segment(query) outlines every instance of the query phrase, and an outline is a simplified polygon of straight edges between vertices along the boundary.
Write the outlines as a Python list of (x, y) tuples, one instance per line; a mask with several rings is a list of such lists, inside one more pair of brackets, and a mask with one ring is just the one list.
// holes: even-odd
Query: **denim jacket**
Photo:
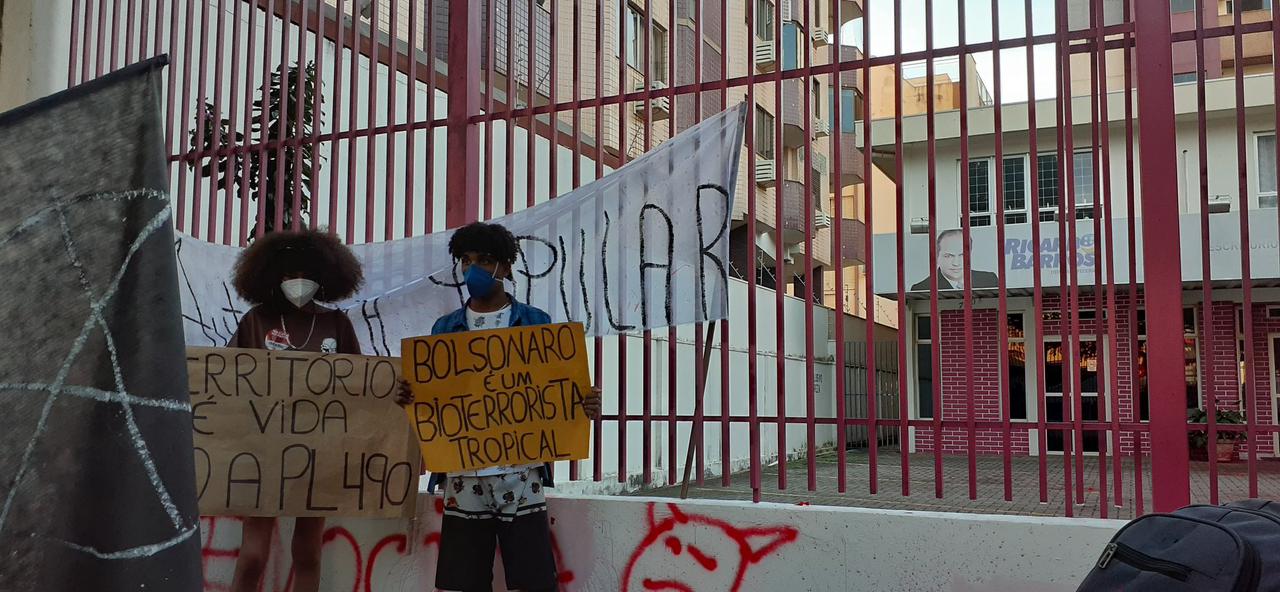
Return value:
[[(547, 313), (535, 307), (518, 302), (514, 297), (510, 297), (511, 314), (508, 327), (532, 326), (550, 324), (551, 320)], [(432, 330), (432, 335), (437, 335), (463, 332), (468, 331), (466, 312), (469, 301), (463, 307), (441, 317), (435, 323)], [(554, 487), (552, 464), (546, 463), (542, 468), (542, 482), (545, 487)], [(432, 494), (447, 475), (439, 473), (431, 473), (428, 483), (428, 492)]]

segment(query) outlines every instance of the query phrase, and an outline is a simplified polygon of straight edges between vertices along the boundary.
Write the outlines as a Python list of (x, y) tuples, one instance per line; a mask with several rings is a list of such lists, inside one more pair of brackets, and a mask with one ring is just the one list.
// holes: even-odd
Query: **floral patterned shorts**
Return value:
[(444, 489), (445, 515), (468, 519), (497, 519), (508, 523), (519, 516), (546, 511), (546, 500), (540, 477), (539, 468), (528, 468), (499, 475), (477, 477), (450, 475)]

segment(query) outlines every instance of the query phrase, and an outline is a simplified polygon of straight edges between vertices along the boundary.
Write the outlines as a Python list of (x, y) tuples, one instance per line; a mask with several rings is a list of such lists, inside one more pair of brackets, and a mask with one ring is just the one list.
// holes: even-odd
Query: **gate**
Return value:
[[(326, 225), (350, 242), (390, 240), (441, 230), (535, 205), (608, 173), (709, 115), (744, 101), (750, 104), (732, 225), (733, 310), (708, 345), (705, 326), (621, 335), (594, 342), (595, 377), (608, 393), (591, 460), (561, 468), (571, 479), (615, 482), (618, 487), (674, 485), (693, 433), (697, 483), (749, 483), (757, 501), (784, 489), (819, 490), (817, 449), (835, 448), (838, 492), (853, 486), (880, 495), (977, 500), (981, 475), (996, 475), (1002, 488), (984, 495), (1101, 517), (1277, 492), (1273, 475), (1277, 365), (1270, 334), (1280, 331), (1280, 241), (1277, 237), (1275, 47), (1280, 45), (1280, 20), (1267, 0), (1157, 0), (1052, 0), (74, 0), (68, 28), (66, 81), (76, 84), (152, 54), (171, 54), (165, 110), (177, 227), (204, 240), (238, 245), (271, 228)], [(853, 483), (845, 472), (848, 448), (866, 447), (870, 476)], [(876, 469), (884, 454), (896, 456), (901, 482), (883, 481)], [(249, 163), (234, 175), (204, 175), (215, 161)], [(896, 344), (860, 349), (881, 330), (896, 331)], [(845, 315), (863, 317), (866, 334), (850, 334)], [(1221, 444), (1232, 454), (1188, 460)], [(933, 486), (913, 489), (912, 472)], [(693, 404), (705, 381), (706, 406)]]

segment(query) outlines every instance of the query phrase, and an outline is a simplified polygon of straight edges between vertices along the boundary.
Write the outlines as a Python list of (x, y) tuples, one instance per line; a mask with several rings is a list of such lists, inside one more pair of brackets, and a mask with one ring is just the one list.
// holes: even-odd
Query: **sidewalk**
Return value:
[[(778, 490), (778, 466), (762, 467), (760, 500), (769, 502), (929, 511), (1047, 516), (1066, 516), (1063, 456), (1046, 457), (1047, 503), (1040, 503), (1039, 458), (1013, 456), (1011, 467), (1013, 501), (1004, 500), (1003, 456), (978, 456), (977, 461), (977, 499), (968, 499), (968, 460), (966, 456), (943, 456), (943, 497), (935, 497), (933, 454), (909, 455), (910, 496), (902, 496), (901, 457), (897, 449), (882, 449), (877, 456), (879, 492), (873, 496), (869, 491), (870, 456), (864, 451), (849, 451), (847, 458), (846, 493), (838, 492), (838, 466), (835, 454), (822, 454), (816, 459), (815, 490), (808, 491), (807, 458), (793, 460), (787, 463), (787, 489)], [(1122, 502), (1115, 508), (1112, 458), (1106, 459), (1107, 518), (1130, 519), (1135, 516), (1135, 472), (1132, 458), (1122, 459)], [(752, 498), (749, 472), (733, 474), (730, 486), (722, 487), (719, 478), (708, 478), (703, 485), (691, 484), (690, 498), (748, 500)], [(1248, 465), (1243, 462), (1218, 465), (1219, 502), (1226, 502), (1249, 498)], [(1095, 456), (1084, 459), (1084, 504), (1074, 498), (1073, 516), (1100, 518), (1099, 461)], [(1259, 460), (1258, 497), (1280, 500), (1280, 462)], [(1208, 463), (1192, 463), (1192, 503), (1210, 503)], [(680, 497), (679, 484), (641, 489), (636, 495)], [(1151, 512), (1150, 466), (1144, 461), (1142, 478), (1145, 512)], [(1075, 469), (1071, 467), (1072, 496), (1076, 494)]]

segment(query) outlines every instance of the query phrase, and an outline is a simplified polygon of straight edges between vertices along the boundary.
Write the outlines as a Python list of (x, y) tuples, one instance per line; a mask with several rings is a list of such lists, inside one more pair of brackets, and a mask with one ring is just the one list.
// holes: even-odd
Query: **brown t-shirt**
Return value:
[(301, 309), (291, 308), (286, 312), (277, 312), (262, 306), (255, 307), (242, 317), (235, 333), (229, 342), (228, 347), (276, 350), (286, 350), (361, 355), (361, 347), (351, 322), (345, 313), (325, 308), (312, 303)]

